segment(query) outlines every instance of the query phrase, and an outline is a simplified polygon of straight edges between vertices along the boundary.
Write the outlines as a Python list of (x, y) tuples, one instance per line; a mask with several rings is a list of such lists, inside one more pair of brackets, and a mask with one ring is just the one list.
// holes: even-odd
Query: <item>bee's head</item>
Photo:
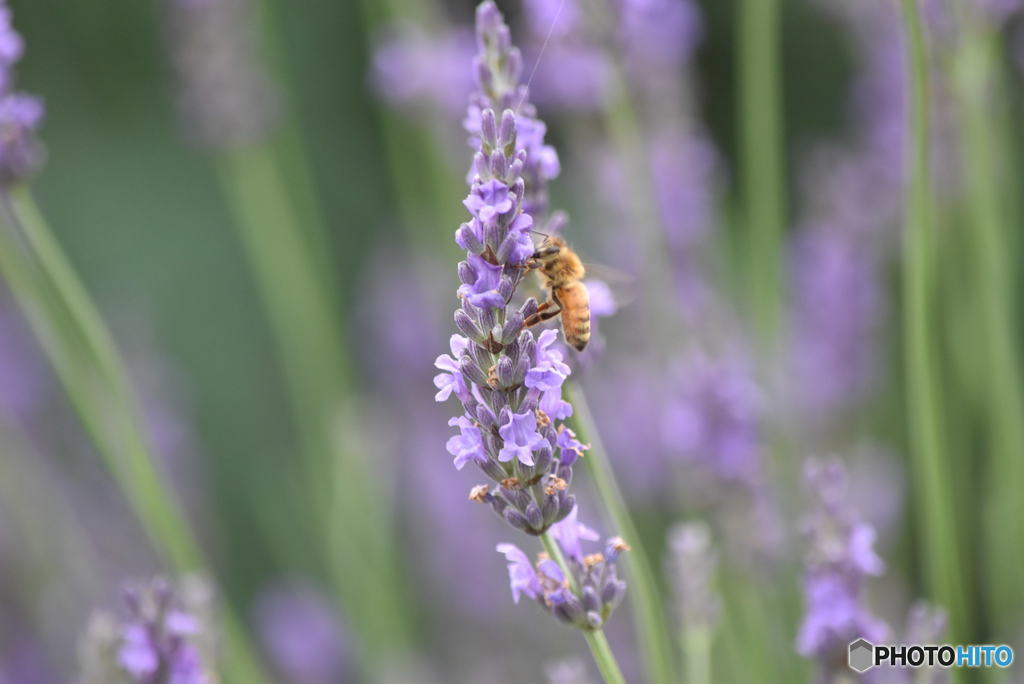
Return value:
[(545, 262), (550, 261), (558, 257), (566, 243), (562, 238), (548, 235), (544, 239), (533, 255), (534, 258)]

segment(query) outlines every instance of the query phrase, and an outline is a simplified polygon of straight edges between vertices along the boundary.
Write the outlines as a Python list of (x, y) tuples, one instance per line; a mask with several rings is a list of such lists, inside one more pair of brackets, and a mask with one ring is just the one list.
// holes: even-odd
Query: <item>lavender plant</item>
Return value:
[(0, 143), (0, 190), (5, 194), (14, 186), (30, 177), (41, 165), (43, 158), (42, 146), (36, 135), (45, 115), (42, 100), (34, 96), (14, 91), (13, 86), (15, 65), (23, 55), (24, 43), (19, 34), (14, 30), (11, 11), (4, 0), (0, 0), (0, 130), (4, 131)]
[(182, 583), (181, 588), (176, 590), (165, 580), (158, 578), (146, 583), (127, 585), (124, 591), (124, 612), (122, 617), (100, 612), (94, 615), (81, 644), (82, 673), (79, 684), (209, 684), (215, 681), (212, 664), (215, 641), (213, 622), (212, 594), (205, 582), (193, 577)]
[(489, 0), (478, 7), (476, 15), (478, 54), (474, 64), (478, 90), (472, 95), (464, 125), (476, 150), (469, 173), (470, 193), (464, 203), (472, 218), (456, 231), (456, 242), (467, 254), (458, 266), (460, 307), (455, 311), (455, 323), (461, 334), (451, 336), (451, 354), (440, 355), (435, 364), (442, 372), (434, 378), (439, 402), (456, 395), (464, 411), (448, 423), (461, 431), (446, 444), (458, 470), (473, 462), (492, 482), (473, 488), (470, 499), (487, 504), (517, 530), (543, 539), (547, 552), (535, 565), (521, 549), (509, 543), (497, 546), (509, 561), (510, 582), (516, 602), (524, 594), (542, 602), (554, 615), (584, 631), (607, 680), (622, 681), (601, 629), (626, 589), (614, 570), (620, 552), (628, 547), (619, 539), (608, 540), (604, 553), (584, 555), (579, 540), (597, 537), (577, 521), (575, 497), (568, 492), (573, 466), (587, 448), (562, 421), (572, 414), (572, 406), (562, 398), (562, 386), (570, 370), (556, 344), (557, 331), (546, 330), (536, 337), (526, 324), (539, 308), (534, 297), (517, 306), (511, 304), (535, 249), (530, 233), (535, 216), (543, 215), (548, 206), (547, 183), (559, 173), (558, 153), (544, 141), (545, 126), (528, 100), (528, 88), (520, 83), (522, 58), (496, 5)]
[(805, 611), (796, 642), (796, 649), (800, 654), (817, 661), (823, 681), (830, 681), (828, 674), (846, 669), (845, 654), (848, 642), (861, 637), (877, 643), (887, 636), (888, 628), (882, 621), (870, 614), (864, 604), (864, 589), (867, 578), (881, 574), (884, 568), (883, 562), (874, 551), (875, 532), (872, 526), (860, 520), (847, 502), (846, 470), (840, 460), (823, 462), (808, 461), (805, 468), (805, 483), (814, 503), (804, 521), (804, 530), (808, 541), (804, 579)]
[(720, 601), (714, 586), (718, 563), (718, 555), (712, 543), (710, 530), (707, 525), (699, 522), (678, 523), (670, 530), (668, 539), (669, 553), (666, 559), (667, 570), (672, 584), (680, 628), (680, 638), (689, 684), (707, 684), (711, 683), (711, 647), (713, 634), (719, 618)]

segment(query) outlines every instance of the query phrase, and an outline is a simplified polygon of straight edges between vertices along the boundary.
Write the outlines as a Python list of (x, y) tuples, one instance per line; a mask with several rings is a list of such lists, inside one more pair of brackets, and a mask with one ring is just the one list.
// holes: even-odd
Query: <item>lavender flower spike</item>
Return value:
[(586, 631), (600, 629), (625, 595), (626, 585), (617, 575), (616, 563), (621, 552), (629, 548), (621, 538), (612, 538), (606, 541), (604, 551), (585, 555), (579, 540), (597, 541), (597, 534), (577, 521), (575, 508), (570, 516), (553, 527), (553, 534), (567, 562), (571, 577), (567, 577), (561, 566), (545, 553), (539, 554), (535, 563), (520, 549), (511, 543), (499, 544), (496, 549), (506, 557), (514, 602), (518, 603), (522, 595), (534, 600), (561, 621)]
[[(516, 307), (510, 303), (527, 272), (526, 263), (536, 249), (529, 231), (534, 221), (528, 209), (530, 190), (554, 175), (547, 163), (555, 152), (543, 145), (543, 124), (535, 119), (524, 88), (518, 85), (520, 57), (511, 43), (509, 32), (494, 4), (486, 1), (477, 10), (477, 31), (480, 53), (476, 62), (479, 91), (473, 96), (466, 122), (477, 148), (471, 170), (470, 193), (463, 203), (471, 217), (457, 230), (455, 240), (468, 254), (458, 266), (460, 307), (453, 318), (461, 335), (452, 335), (450, 353), (437, 358), (436, 397), (441, 402), (454, 394), (462, 404), (463, 413), (449, 422), (460, 430), (446, 445), (459, 469), (473, 462), (494, 484), (473, 489), (472, 499), (489, 504), (516, 529), (538, 536), (570, 514), (576, 501), (567, 491), (572, 478), (572, 464), (584, 449), (558, 421), (572, 412), (561, 400), (561, 387), (570, 371), (559, 350), (552, 347), (558, 332), (548, 329), (537, 338), (523, 323), (538, 307), (533, 298)], [(499, 117), (493, 106), (506, 107)], [(535, 191), (534, 206), (541, 201)], [(508, 107), (521, 107), (518, 114)]]
[(883, 563), (873, 550), (875, 531), (869, 524), (862, 522), (847, 505), (846, 471), (838, 459), (822, 463), (811, 461), (805, 466), (805, 482), (815, 504), (803, 523), (809, 544), (805, 565), (804, 585), (805, 603), (805, 616), (798, 633), (796, 648), (801, 655), (817, 660), (824, 676), (837, 666), (845, 667), (845, 650), (849, 642), (861, 636), (876, 644), (887, 637), (888, 627), (868, 612), (863, 603), (864, 586), (868, 577), (883, 573)]
[(670, 531), (668, 538), (669, 555), (666, 560), (666, 570), (674, 591), (681, 628), (684, 633), (690, 632), (709, 631), (715, 628), (720, 610), (720, 603), (714, 587), (718, 558), (712, 543), (710, 530), (706, 524), (697, 522), (676, 524)]
[(193, 577), (183, 582), (180, 591), (175, 592), (165, 580), (157, 579), (145, 584), (129, 586), (124, 591), (125, 613), (123, 620), (101, 612), (94, 616), (82, 644), (83, 673), (80, 684), (110, 684), (114, 683), (145, 684), (211, 684), (215, 680), (211, 668), (213, 644), (210, 591), (206, 584)]
[(13, 28), (11, 12), (4, 0), (0, 0), (0, 188), (7, 189), (28, 178), (41, 166), (43, 159), (42, 147), (36, 136), (36, 132), (41, 124), (44, 116), (44, 108), (40, 99), (21, 93), (13, 92), (12, 85), (14, 78), (13, 67), (21, 58), (23, 51), (23, 41)]
[(536, 337), (524, 324), (539, 306), (533, 297), (518, 305), (512, 303), (536, 247), (530, 234), (534, 213), (547, 210), (546, 183), (558, 173), (557, 153), (544, 143), (545, 128), (527, 98), (527, 89), (519, 83), (522, 58), (496, 5), (489, 0), (477, 7), (476, 27), (479, 52), (475, 62), (478, 91), (472, 96), (465, 123), (475, 152), (468, 179), (471, 191), (463, 203), (471, 217), (456, 231), (455, 242), (467, 252), (458, 267), (460, 305), (453, 317), (460, 334), (452, 335), (449, 354), (440, 355), (434, 365), (442, 372), (434, 378), (438, 402), (456, 396), (463, 412), (448, 423), (460, 431), (446, 445), (457, 469), (473, 463), (492, 482), (472, 488), (470, 500), (488, 504), (515, 529), (543, 538), (553, 554), (557, 551), (565, 561), (543, 555), (535, 562), (513, 543), (497, 546), (509, 562), (510, 585), (516, 603), (524, 596), (538, 601), (561, 620), (588, 632), (600, 630), (625, 592), (625, 583), (618, 579), (615, 567), (619, 553), (628, 547), (619, 539), (609, 540), (603, 553), (583, 555), (580, 541), (596, 539), (596, 534), (576, 521), (575, 497), (568, 493), (573, 465), (587, 449), (562, 422), (573, 410), (562, 398), (562, 386), (571, 370), (554, 344), (558, 332), (548, 329)]

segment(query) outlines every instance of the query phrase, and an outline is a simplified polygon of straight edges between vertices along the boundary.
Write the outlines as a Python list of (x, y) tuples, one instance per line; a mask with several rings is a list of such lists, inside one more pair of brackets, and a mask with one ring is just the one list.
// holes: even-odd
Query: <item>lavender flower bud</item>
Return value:
[(512, 156), (515, 152), (514, 148), (516, 136), (515, 115), (513, 111), (509, 109), (505, 109), (502, 114), (500, 127), (497, 138), (497, 144), (498, 148), (504, 151), (506, 155)]
[(515, 279), (504, 274), (499, 282), (498, 290), (499, 295), (507, 302), (513, 295), (517, 283)]
[(576, 507), (576, 500), (574, 495), (566, 495), (561, 502), (558, 516), (558, 520), (561, 521), (568, 517)]
[(534, 455), (536, 471), (542, 473), (548, 472), (552, 464), (553, 459), (552, 455), (552, 451), (549, 446), (542, 446), (538, 452)]
[(482, 370), (477, 362), (468, 353), (460, 359), (460, 369), (463, 375), (470, 381), (481, 387), (489, 386), (487, 376)]
[[(457, 231), (455, 241), (470, 253), (479, 255), (484, 252), (485, 246), (478, 236), (478, 230), (470, 223), (463, 223)], [(476, 274), (473, 270), (471, 277), (467, 271), (464, 276), (461, 264), (467, 262), (460, 262), (459, 278), (462, 283), (467, 284), (473, 283), (476, 278)]]
[(535, 502), (531, 501), (527, 507), (525, 513), (530, 526), (534, 530), (540, 530), (544, 529), (544, 516), (539, 506)]
[(454, 318), (456, 326), (464, 335), (474, 341), (479, 343), (484, 341), (485, 335), (476, 324), (464, 310), (460, 309), (455, 311)]
[(538, 308), (538, 303), (536, 299), (530, 296), (519, 309), (519, 313), (524, 319), (529, 317), (536, 313)]
[(505, 179), (508, 171), (508, 161), (503, 152), (496, 150), (490, 154), (489, 170), (492, 177), (500, 179)]
[(544, 527), (550, 527), (553, 523), (557, 522), (556, 517), (559, 510), (559, 499), (557, 494), (545, 496), (541, 509), (544, 520)]
[(504, 516), (506, 521), (515, 528), (524, 531), (528, 531), (531, 526), (527, 518), (515, 509), (509, 508), (504, 511)]
[[(495, 114), (492, 109), (487, 109), (482, 113), (481, 120), (481, 141), (484, 147), (484, 155), (488, 149), (493, 149), (499, 146), (498, 135), (496, 125)], [(500, 178), (503, 174), (493, 174)]]
[[(519, 311), (513, 311), (509, 313), (500, 333), (499, 340), (503, 345), (509, 346), (516, 340), (524, 325), (524, 319), (522, 315)], [(512, 353), (506, 350), (506, 353), (512, 356)], [(512, 359), (514, 364), (519, 359)]]
[(497, 364), (497, 377), (500, 388), (511, 388), (515, 383), (515, 370), (511, 360), (507, 357), (502, 357)]
[(574, 596), (570, 595), (564, 602), (555, 606), (555, 612), (557, 616), (567, 623), (578, 626), (582, 619), (584, 619), (584, 611), (578, 599)]
[(604, 586), (601, 599), (606, 609), (613, 609), (618, 606), (625, 594), (626, 588), (625, 582), (616, 579), (609, 582)]
[(480, 466), (483, 472), (494, 481), (499, 482), (508, 476), (507, 474), (500, 464), (492, 460), (489, 460), (484, 463), (481, 463)]
[[(468, 285), (474, 283), (477, 279), (477, 271), (466, 261), (462, 261), (458, 263), (457, 271), (460, 282)], [(469, 224), (463, 224), (459, 231), (468, 230), (472, 235), (472, 231)], [(483, 245), (479, 244), (482, 252)]]

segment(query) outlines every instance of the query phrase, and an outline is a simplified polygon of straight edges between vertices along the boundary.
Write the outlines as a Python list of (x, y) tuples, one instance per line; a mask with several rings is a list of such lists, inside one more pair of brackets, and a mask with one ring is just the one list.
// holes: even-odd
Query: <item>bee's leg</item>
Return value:
[[(539, 305), (537, 311), (525, 319), (524, 323), (524, 327), (531, 327), (557, 316), (562, 310), (560, 303), (554, 300), (547, 300)], [(552, 310), (550, 307), (556, 306), (559, 308)]]

